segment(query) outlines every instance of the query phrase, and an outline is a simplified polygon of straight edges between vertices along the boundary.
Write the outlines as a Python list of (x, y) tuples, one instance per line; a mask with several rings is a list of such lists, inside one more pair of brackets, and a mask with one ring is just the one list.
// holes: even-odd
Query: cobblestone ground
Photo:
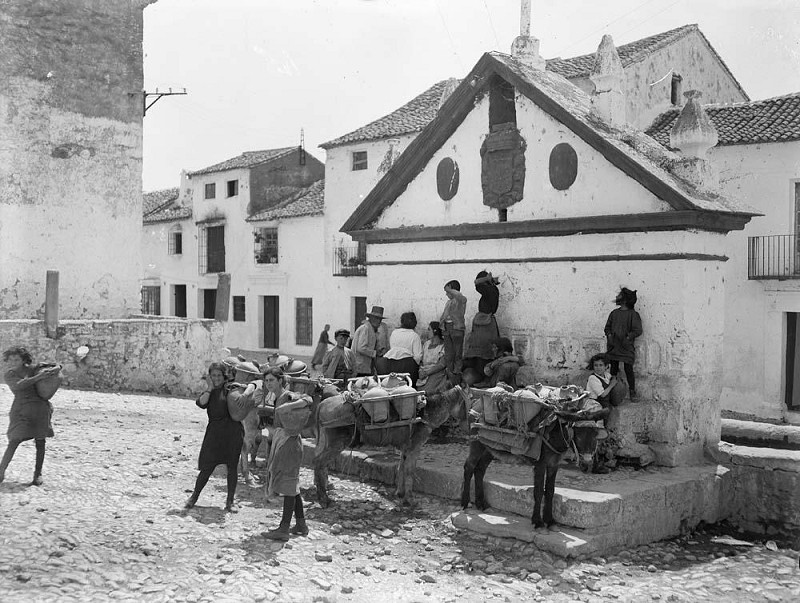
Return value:
[[(35, 454), (31, 441), (21, 445), (0, 489), (0, 599), (4, 601), (102, 601), (112, 599), (144, 601), (367, 601), (648, 601), (800, 601), (798, 552), (757, 541), (748, 547), (707, 532), (622, 552), (609, 558), (566, 562), (519, 542), (455, 532), (447, 518), (455, 508), (451, 502), (420, 495), (415, 510), (401, 509), (383, 485), (333, 477), (337, 507), (323, 510), (310, 501), (313, 493), (304, 490), (311, 533), (283, 545), (265, 540), (260, 533), (277, 525), (280, 514), (278, 503), (265, 501), (262, 488), (239, 487), (240, 513), (224, 514), (224, 478), (212, 478), (195, 509), (184, 513), (182, 506), (196, 477), (196, 460), (206, 421), (191, 401), (159, 397), (61, 390), (54, 399), (56, 438), (49, 440), (42, 487), (29, 487)], [(6, 386), (0, 386), (0, 431), (5, 432), (11, 396)], [(304, 468), (301, 483), (311, 485), (313, 476)]]

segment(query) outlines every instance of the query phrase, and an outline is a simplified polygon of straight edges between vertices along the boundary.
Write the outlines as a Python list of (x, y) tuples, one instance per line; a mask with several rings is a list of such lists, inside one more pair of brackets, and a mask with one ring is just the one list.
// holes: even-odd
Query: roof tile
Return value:
[(278, 205), (278, 206), (266, 209), (248, 218), (247, 221), (252, 222), (292, 218), (322, 214), (324, 210), (324, 178), (303, 189)]
[(187, 173), (192, 176), (235, 169), (249, 168), (259, 164), (279, 158), (297, 150), (297, 147), (288, 147), (284, 148), (245, 152), (238, 156), (202, 169)]
[(179, 187), (172, 188), (154, 191), (143, 194), (143, 216), (146, 216), (174, 202), (179, 197)]
[[(722, 105), (705, 105), (704, 109), (718, 131), (719, 139), (718, 146), (741, 144), (751, 144), (800, 140), (800, 92), (791, 94), (764, 100)], [(645, 132), (664, 146), (670, 148), (669, 132), (680, 111), (676, 108), (668, 111), (659, 116)]]

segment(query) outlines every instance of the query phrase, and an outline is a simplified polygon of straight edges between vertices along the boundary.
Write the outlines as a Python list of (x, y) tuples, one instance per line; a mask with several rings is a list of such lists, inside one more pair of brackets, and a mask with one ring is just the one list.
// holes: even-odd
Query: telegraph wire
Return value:
[(487, 14), (488, 20), (496, 42), (497, 50), (501, 49), (500, 48), (500, 44), (496, 29), (495, 28), (486, 0), (482, 0)]

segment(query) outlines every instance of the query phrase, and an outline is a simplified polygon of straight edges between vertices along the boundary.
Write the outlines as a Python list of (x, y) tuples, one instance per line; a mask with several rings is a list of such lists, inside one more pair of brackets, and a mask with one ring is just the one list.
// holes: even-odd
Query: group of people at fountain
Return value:
[[(484, 271), (477, 274), (473, 284), (480, 297), (469, 340), (464, 346), (466, 298), (457, 279), (445, 283), (444, 290), (447, 300), (439, 320), (428, 323), (428, 338), (424, 345), (416, 330), (417, 320), (413, 311), (402, 314), (399, 326), (388, 336), (382, 307), (375, 306), (352, 336), (346, 328), (335, 331), (336, 346), (321, 356), (322, 375), (334, 380), (388, 373), (409, 373), (413, 386), (430, 393), (460, 382), (472, 386), (492, 387), (501, 382), (514, 387), (522, 359), (514, 353), (511, 342), (500, 334), (496, 317), (499, 301), (498, 279)], [(275, 409), (273, 440), (268, 461), (268, 491), (283, 497), (283, 515), (279, 527), (264, 534), (267, 538), (286, 541), (292, 535), (308, 534), (299, 487), (299, 474), (302, 452), (299, 429), (289, 430), (282, 425), (281, 411), (310, 405), (310, 399), (286, 389), (286, 366), (259, 366), (234, 358), (228, 364), (213, 362), (208, 369), (208, 386), (195, 403), (207, 412), (209, 421), (199, 455), (195, 487), (184, 507), (193, 508), (216, 466), (227, 465), (227, 511), (236, 512), (234, 499), (244, 435), (242, 422), (231, 417), (227, 396), (232, 381), (249, 381), (241, 395), (252, 395), (257, 391)], [(35, 364), (27, 349), (17, 346), (2, 353), (8, 367), (4, 380), (15, 396), (9, 413), (8, 445), (0, 463), (0, 483), (19, 444), (32, 438), (36, 445), (36, 461), (32, 485), (41, 485), (46, 438), (53, 436), (51, 403), (40, 387), (45, 380), (56, 378), (60, 367)], [(593, 371), (587, 382), (587, 394), (604, 405), (617, 405), (627, 393), (616, 379), (622, 362), (631, 398), (635, 398), (634, 341), (642, 332), (642, 320), (634, 308), (637, 300), (636, 292), (623, 287), (615, 300), (619, 307), (610, 313), (606, 324), (607, 352), (593, 356), (588, 367)]]

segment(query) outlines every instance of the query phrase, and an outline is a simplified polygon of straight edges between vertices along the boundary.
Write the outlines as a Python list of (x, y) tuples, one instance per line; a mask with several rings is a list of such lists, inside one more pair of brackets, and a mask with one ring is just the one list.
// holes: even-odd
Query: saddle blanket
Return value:
[(478, 431), (477, 435), (478, 439), (483, 445), (493, 449), (504, 451), (515, 455), (524, 456), (533, 460), (538, 460), (540, 456), (541, 452), (542, 441), (540, 435), (525, 436), (527, 435), (505, 433), (486, 428), (478, 427)]

